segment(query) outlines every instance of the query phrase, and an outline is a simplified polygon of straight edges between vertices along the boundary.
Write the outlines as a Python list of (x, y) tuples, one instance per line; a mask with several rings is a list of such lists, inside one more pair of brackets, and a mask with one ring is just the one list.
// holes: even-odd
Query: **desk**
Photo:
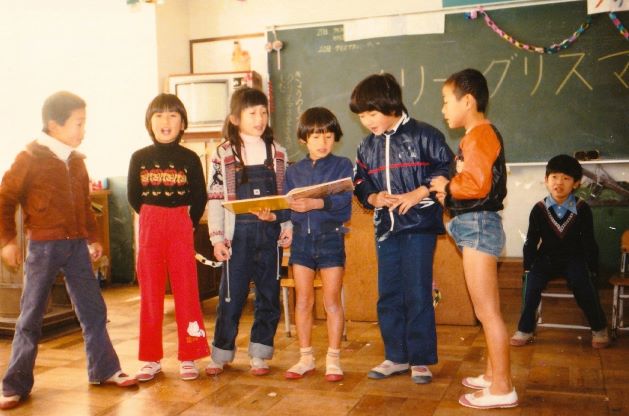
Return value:
[[(354, 196), (352, 204), (352, 215), (350, 223), (350, 231), (346, 237), (346, 270), (344, 278), (346, 319), (361, 321), (377, 321), (377, 264), (373, 223), (373, 212), (363, 209)], [(452, 240), (444, 234), (438, 237), (433, 268), (433, 274), (436, 284), (443, 296), (435, 311), (437, 324), (468, 325), (476, 325), (476, 320), (464, 279), (461, 255)], [(445, 216), (443, 221), (450, 221)]]

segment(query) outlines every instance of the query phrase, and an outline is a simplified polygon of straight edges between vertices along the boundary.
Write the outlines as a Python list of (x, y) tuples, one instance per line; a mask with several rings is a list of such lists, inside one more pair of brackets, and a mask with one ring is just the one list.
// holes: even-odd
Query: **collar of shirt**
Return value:
[(241, 149), (242, 156), (244, 160), (245, 165), (259, 165), (264, 163), (266, 159), (266, 145), (264, 141), (261, 137), (257, 136), (252, 136), (241, 134), (240, 135), (243, 141), (243, 145)]
[(74, 150), (74, 148), (47, 134), (42, 131), (42, 136), (37, 139), (37, 143), (48, 148), (57, 157), (61, 160), (67, 161), (70, 155)]
[(545, 200), (545, 206), (548, 208), (552, 208), (555, 213), (560, 219), (564, 217), (568, 211), (572, 212), (576, 215), (577, 213), (576, 200), (575, 196), (571, 194), (562, 204), (558, 204), (549, 194)]
[(404, 124), (410, 120), (410, 117), (404, 112), (403, 111), (402, 115), (395, 125), (389, 130), (384, 133), (385, 135), (390, 136), (394, 134), (396, 132), (400, 125)]

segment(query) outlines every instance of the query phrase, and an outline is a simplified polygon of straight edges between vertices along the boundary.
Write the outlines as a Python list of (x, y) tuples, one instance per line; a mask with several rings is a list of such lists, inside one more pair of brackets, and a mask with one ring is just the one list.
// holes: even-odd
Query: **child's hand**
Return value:
[(391, 208), (390, 207), (398, 202), (397, 198), (386, 191), (381, 191), (381, 192), (369, 195), (368, 202), (373, 206), (377, 208), (387, 207)]
[(420, 203), (422, 199), (426, 198), (429, 194), (428, 187), (422, 186), (412, 191), (404, 194), (394, 195), (397, 200), (395, 204), (392, 205), (388, 208), (391, 210), (399, 207), (399, 214), (402, 215), (406, 214), (412, 207)]
[(231, 255), (231, 253), (229, 248), (223, 241), (222, 243), (218, 243), (214, 245), (213, 249), (215, 258), (219, 261), (226, 261), (230, 259)]
[(288, 229), (286, 229), (281, 232), (279, 237), (278, 244), (279, 246), (283, 248), (287, 248), (291, 245), (293, 232), (292, 228)]
[(248, 212), (257, 216), (259, 220), (264, 221), (271, 222), (276, 221), (277, 217), (276, 216), (271, 210), (267, 208), (262, 208), (264, 209), (256, 210), (251, 210)]
[(21, 265), (23, 260), (21, 251), (18, 246), (16, 239), (14, 239), (3, 247), (1, 251), (1, 256), (4, 261), (9, 267), (16, 268)]
[(94, 242), (88, 246), (89, 248), (90, 256), (92, 261), (96, 261), (101, 257), (103, 253), (103, 249), (102, 245), (98, 242)]
[(446, 177), (442, 176), (439, 176), (432, 179), (430, 185), (430, 192), (445, 193), (445, 188), (449, 181)]
[(317, 198), (303, 198), (295, 199), (289, 198), (289, 205), (290, 209), (294, 211), (303, 213), (311, 210), (323, 208), (324, 204), (323, 199)]
[(441, 205), (445, 206), (445, 200), (446, 194), (443, 192), (437, 192), (436, 195), (437, 200), (439, 201)]

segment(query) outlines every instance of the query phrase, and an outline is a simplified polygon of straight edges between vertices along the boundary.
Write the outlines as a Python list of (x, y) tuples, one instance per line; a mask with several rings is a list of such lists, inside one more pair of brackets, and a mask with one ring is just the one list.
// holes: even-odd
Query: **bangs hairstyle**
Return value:
[(322, 107), (314, 107), (305, 111), (300, 117), (298, 123), (297, 134), (297, 138), (306, 142), (309, 136), (313, 134), (328, 133), (333, 133), (335, 142), (338, 142), (341, 138), (343, 134), (339, 122), (332, 112), (326, 108)]
[(556, 173), (560, 173), (564, 174), (573, 178), (575, 182), (581, 180), (583, 175), (583, 170), (581, 165), (576, 159), (571, 156), (565, 154), (561, 154), (554, 157), (550, 159), (546, 166), (546, 172), (545, 174), (546, 178), (551, 174)]
[(155, 113), (166, 112), (177, 112), (181, 117), (183, 130), (179, 132), (178, 136), (174, 142), (179, 143), (188, 124), (187, 112), (184, 105), (176, 95), (163, 93), (155, 97), (148, 106), (145, 117), (145, 126), (153, 141), (156, 141), (151, 122), (152, 117)]
[(459, 99), (465, 95), (470, 94), (475, 98), (477, 106), (477, 112), (486, 113), (489, 99), (489, 93), (486, 79), (482, 73), (475, 69), (468, 68), (453, 74), (444, 82), (444, 85), (451, 85), (453, 88), (455, 96)]
[(402, 93), (401, 88), (394, 77), (388, 73), (370, 75), (361, 81), (354, 89), (351, 95), (350, 109), (353, 113), (358, 114), (369, 111), (377, 111), (385, 115), (392, 116), (401, 116), (403, 112), (408, 112), (402, 101)]
[[(240, 120), (241, 112), (250, 107), (262, 105), (268, 110), (269, 104), (268, 99), (264, 93), (257, 89), (249, 87), (243, 87), (236, 90), (232, 95), (230, 102), (230, 112), (225, 121), (222, 132), (223, 136), (233, 143), (236, 142), (240, 143), (239, 127), (231, 122), (230, 117)], [(273, 133), (268, 123), (262, 135), (263, 141), (270, 143), (273, 141)]]
[(80, 97), (67, 91), (60, 91), (53, 94), (46, 99), (42, 107), (42, 122), (43, 124), (42, 131), (48, 133), (48, 121), (54, 121), (61, 126), (65, 124), (72, 112), (78, 109), (84, 109), (86, 105), (85, 101)]

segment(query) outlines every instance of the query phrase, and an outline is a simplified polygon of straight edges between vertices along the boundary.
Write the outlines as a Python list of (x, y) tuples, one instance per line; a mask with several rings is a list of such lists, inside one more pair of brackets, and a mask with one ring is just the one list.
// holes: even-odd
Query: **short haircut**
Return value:
[(72, 112), (78, 109), (84, 109), (86, 105), (85, 101), (80, 97), (67, 91), (60, 91), (53, 94), (46, 99), (42, 107), (42, 117), (43, 127), (41, 131), (48, 132), (48, 121), (54, 121), (60, 125), (64, 125), (67, 120), (71, 115)]
[(581, 165), (576, 159), (571, 156), (564, 154), (560, 154), (550, 159), (546, 166), (546, 170), (545, 177), (547, 177), (551, 174), (556, 173), (560, 173), (564, 174), (573, 178), (575, 182), (581, 180), (583, 175), (583, 170)]
[(444, 85), (452, 85), (455, 96), (459, 99), (465, 95), (470, 94), (475, 98), (478, 112), (485, 113), (487, 109), (489, 98), (489, 93), (486, 79), (482, 73), (475, 69), (468, 68), (453, 74), (445, 81)]
[(307, 141), (308, 137), (313, 134), (324, 133), (334, 133), (335, 142), (339, 141), (343, 134), (341, 129), (340, 124), (334, 114), (326, 108), (322, 107), (312, 107), (314, 108), (307, 109), (299, 118), (297, 130), (297, 136), (299, 140)]
[(358, 114), (369, 111), (377, 111), (385, 115), (390, 115), (401, 116), (403, 112), (407, 112), (402, 100), (402, 94), (401, 87), (393, 76), (388, 73), (371, 75), (359, 82), (352, 92), (349, 106), (352, 112)]
[[(166, 112), (177, 112), (181, 117), (183, 130), (187, 129), (188, 123), (187, 112), (184, 105), (176, 95), (163, 93), (155, 97), (148, 106), (145, 117), (145, 126), (149, 134), (154, 142), (156, 139), (152, 127), (151, 119), (155, 113)], [(183, 135), (183, 131), (180, 131), (177, 138), (174, 142), (179, 143)]]

